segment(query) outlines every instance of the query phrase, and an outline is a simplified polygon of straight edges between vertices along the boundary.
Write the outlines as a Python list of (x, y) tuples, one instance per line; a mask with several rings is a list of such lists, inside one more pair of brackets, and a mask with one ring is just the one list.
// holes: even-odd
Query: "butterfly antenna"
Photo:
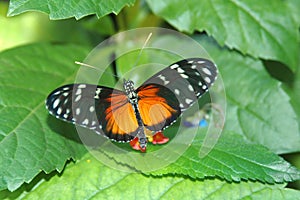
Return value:
[(135, 67), (140, 59), (142, 52), (146, 45), (150, 39), (152, 35), (152, 32), (150, 33), (149, 34), (142, 47), (139, 53), (136, 61), (134, 65), (133, 64), (133, 69)]
[(107, 72), (94, 66), (84, 63), (76, 61), (75, 60), (75, 64), (76, 64), (87, 67), (94, 69), (98, 71), (101, 71), (107, 74), (109, 74), (115, 77), (119, 78), (117, 75)]
[[(105, 71), (98, 68), (94, 66), (84, 63), (76, 61), (75, 60), (75, 64), (76, 64), (87, 67), (100, 71), (101, 71), (105, 73), (109, 74), (117, 78), (118, 78), (120, 77), (116, 75), (108, 72), (105, 72)], [(132, 66), (135, 67), (140, 59), (142, 52), (146, 45), (150, 39), (152, 35), (152, 31), (151, 34), (150, 32), (142, 47), (140, 52), (139, 53), (136, 61), (134, 65)]]

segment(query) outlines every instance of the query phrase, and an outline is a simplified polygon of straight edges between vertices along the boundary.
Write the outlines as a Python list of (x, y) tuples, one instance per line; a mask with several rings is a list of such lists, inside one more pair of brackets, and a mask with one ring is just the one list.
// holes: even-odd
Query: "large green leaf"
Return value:
[[(192, 132), (198, 132), (192, 143), (182, 155), (174, 162), (160, 169), (156, 170), (154, 168), (160, 165), (157, 163), (166, 163), (170, 160), (170, 156), (178, 150), (173, 147), (173, 148), (167, 146), (168, 151), (159, 151), (159, 153), (146, 155), (140, 154), (133, 155), (125, 154), (120, 154), (107, 151), (102, 153), (108, 156), (108, 158), (114, 160), (118, 163), (122, 163), (144, 173), (158, 176), (165, 175), (185, 175), (192, 178), (201, 178), (216, 177), (230, 181), (238, 182), (242, 180), (258, 180), (265, 183), (278, 183), (294, 181), (300, 179), (300, 171), (295, 168), (278, 156), (262, 146), (247, 142), (240, 136), (230, 132), (224, 131), (216, 144), (206, 156), (202, 158), (199, 157), (199, 152), (203, 143), (203, 137), (205, 134), (206, 129), (195, 130), (197, 129), (187, 129), (178, 136), (177, 141), (184, 141), (186, 136), (192, 134)], [(177, 132), (172, 127), (167, 132), (172, 133)], [(151, 168), (155, 171), (145, 172), (147, 167)], [(104, 158), (98, 155), (98, 157), (105, 162)], [(153, 148), (151, 145), (147, 148)]]
[(263, 199), (267, 198), (278, 199), (296, 199), (300, 196), (299, 191), (284, 188), (284, 185), (268, 185), (257, 182), (252, 182), (230, 183), (216, 179), (204, 180), (193, 180), (181, 177), (163, 177), (159, 178), (153, 177), (148, 177), (141, 174), (133, 173), (127, 173), (111, 169), (102, 164), (89, 154), (76, 163), (68, 165), (62, 176), (56, 176), (47, 181), (45, 180), (40, 180), (37, 185), (30, 191), (16, 191), (14, 194), (7, 191), (0, 192), (1, 199), (40, 199), (41, 197), (44, 199), (225, 199)]
[(175, 27), (181, 31), (192, 32), (196, 30), (201, 31), (205, 31), (212, 36), (223, 46), (224, 44), (231, 48), (237, 49), (245, 54), (249, 54), (254, 57), (276, 60), (280, 61), (286, 64), (294, 71), (297, 66), (297, 56), (299, 53), (297, 46), (298, 36), (298, 27), (294, 20), (296, 15), (299, 15), (297, 9), (291, 9), (295, 6), (287, 5), (288, 1), (276, 0), (245, 0), (241, 1), (237, 0), (226, 1), (218, 0), (213, 1), (199, 0), (180, 1), (168, 0), (163, 1), (147, 0), (148, 3), (153, 12), (162, 17)]
[[(300, 66), (299, 66), (296, 72), (293, 77), (293, 81), (291, 86), (291, 84), (285, 84), (284, 87), (285, 90), (288, 94), (290, 98), (291, 105), (292, 105), (297, 115), (297, 119), (299, 126), (299, 133), (300, 131)], [(299, 56), (299, 61), (300, 59), (300, 54)], [(300, 46), (299, 47), (300, 49)]]
[(73, 82), (78, 67), (73, 64), (75, 60), (81, 60), (87, 53), (86, 48), (80, 48), (72, 45), (66, 46), (43, 44), (38, 45), (32, 45), (16, 48), (0, 53), (0, 157), (0, 190), (7, 188), (10, 190), (14, 190), (20, 186), (23, 182), (29, 182), (41, 171), (48, 173), (54, 170), (62, 171), (66, 160), (71, 158), (78, 159), (85, 151), (84, 147), (78, 142), (79, 140), (74, 133), (74, 129), (69, 126), (62, 127), (54, 118), (49, 117), (44, 102), (49, 92), (59, 85)]
[(295, 152), (300, 150), (300, 138), (299, 127), (297, 117), (291, 104), (288, 96), (282, 88), (281, 83), (272, 78), (265, 70), (262, 62), (248, 57), (244, 57), (237, 53), (219, 49), (212, 40), (202, 37), (199, 41), (212, 57), (217, 64), (220, 70), (220, 74), (223, 78), (226, 92), (227, 107), (226, 124), (225, 129), (240, 133), (246, 138), (257, 143), (262, 144), (277, 153), (286, 153)]
[[(60, 133), (67, 137), (75, 136), (75, 131), (68, 129), (64, 131), (59, 121), (49, 117), (44, 107), (44, 99), (51, 90), (63, 84), (72, 82), (77, 68), (72, 65), (74, 60), (81, 60), (86, 51), (73, 46), (66, 47), (46, 45), (34, 45), (15, 49), (1, 53), (1, 83), (0, 114), (6, 118), (1, 117), (1, 149), (7, 149), (1, 152), (1, 163), (5, 163), (1, 167), (1, 189), (8, 187), (11, 191), (24, 182), (28, 182), (41, 170), (49, 172), (55, 169), (61, 170), (66, 160), (71, 157), (76, 159), (84, 152), (81, 145), (71, 140), (63, 137)], [(201, 171), (202, 167), (198, 155), (200, 140), (195, 140), (194, 144), (177, 162), (161, 171), (156, 172), (156, 174), (167, 174), (172, 173), (183, 174), (193, 177), (217, 176), (228, 180), (255, 179), (267, 182), (277, 182), (290, 181), (299, 178), (298, 172), (287, 163), (259, 146), (252, 145), (248, 146), (242, 139), (237, 140), (236, 136), (227, 136), (211, 153), (213, 160), (223, 158), (222, 164), (214, 163), (208, 156), (202, 160), (208, 170)], [(225, 50), (221, 51), (203, 40), (203, 42), (212, 55), (217, 55), (224, 59), (223, 63), (229, 63), (228, 59), (243, 61), (248, 60), (233, 52), (229, 53)], [(234, 122), (228, 120), (228, 126), (234, 127)], [(253, 155), (253, 151), (260, 153), (263, 157)], [(227, 166), (232, 166), (234, 170), (225, 170)], [(264, 172), (260, 171), (260, 165), (265, 166)], [(245, 170), (249, 167), (253, 168), (255, 172)], [(269, 80), (268, 76), (263, 76), (263, 80)], [(224, 80), (231, 75), (224, 74)], [(216, 59), (217, 63), (222, 63), (220, 59)], [(235, 95), (240, 93), (232, 90)], [(241, 165), (233, 165), (237, 162)], [(220, 172), (219, 168), (225, 169)], [(275, 124), (268, 124), (272, 127)], [(220, 68), (222, 73), (224, 69)]]
[(300, 27), (300, 17), (299, 13), (300, 7), (300, 1), (296, 0), (288, 0), (287, 2), (290, 7), (290, 8), (292, 11), (292, 13), (296, 22), (297, 22), (298, 27)]
[(99, 18), (108, 14), (113, 13), (117, 14), (125, 6), (131, 6), (136, 0), (123, 0), (115, 1), (111, 0), (107, 1), (96, 0), (88, 1), (81, 1), (71, 0), (59, 1), (61, 0), (48, 1), (46, 2), (42, 0), (11, 0), (10, 2), (8, 14), (9, 16), (13, 16), (27, 11), (32, 11), (32, 10), (44, 12), (49, 14), (50, 19), (63, 19), (73, 17), (79, 19), (87, 15), (96, 14)]

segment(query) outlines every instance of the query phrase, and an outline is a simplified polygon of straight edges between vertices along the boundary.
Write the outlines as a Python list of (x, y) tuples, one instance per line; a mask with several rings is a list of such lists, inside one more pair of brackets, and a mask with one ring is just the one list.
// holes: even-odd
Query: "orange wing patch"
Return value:
[(138, 100), (139, 111), (144, 124), (147, 126), (155, 126), (159, 124), (160, 127), (164, 127), (164, 126), (166, 119), (171, 118), (173, 114), (177, 112), (177, 111), (167, 104), (167, 102), (165, 98), (156, 95), (161, 90), (157, 87), (152, 85), (149, 85), (144, 88), (137, 93), (140, 98), (139, 102)]
[(137, 130), (138, 126), (134, 111), (131, 105), (128, 101), (126, 95), (121, 94), (117, 94), (111, 93), (111, 97), (107, 98), (107, 102), (111, 102), (111, 106), (108, 107), (105, 112), (106, 116), (105, 118), (107, 122), (106, 129), (109, 133), (110, 130), (113, 134), (129, 134)]

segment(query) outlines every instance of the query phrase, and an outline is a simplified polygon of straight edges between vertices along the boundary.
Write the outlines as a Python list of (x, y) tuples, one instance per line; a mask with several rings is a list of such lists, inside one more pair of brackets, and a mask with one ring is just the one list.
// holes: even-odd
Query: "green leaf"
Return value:
[(246, 138), (251, 141), (262, 144), (277, 153), (286, 153), (295, 152), (300, 150), (300, 137), (298, 121), (294, 110), (291, 105), (289, 97), (282, 88), (282, 84), (278, 81), (272, 78), (266, 71), (261, 61), (242, 56), (236, 52), (223, 49), (219, 49), (217, 45), (210, 39), (203, 37), (198, 39), (198, 41), (208, 52), (218, 66), (225, 85), (227, 105), (226, 120), (225, 129), (241, 134)]
[[(51, 41), (66, 43), (72, 43), (84, 45), (91, 44), (91, 43), (96, 44), (103, 38), (99, 34), (91, 38), (90, 35), (93, 30), (86, 31), (88, 24), (87, 20), (82, 20), (78, 22), (74, 19), (63, 20), (57, 21), (51, 21), (46, 14), (42, 13), (37, 13), (29, 12), (19, 16), (11, 17), (5, 17), (6, 13), (0, 14), (0, 27), (6, 27), (0, 29), (0, 51), (6, 49), (21, 45), (36, 42), (47, 41)], [(100, 28), (108, 31), (110, 26), (104, 23), (109, 18), (104, 16), (101, 20), (97, 19), (97, 28), (102, 27)], [(89, 19), (89, 23), (93, 20), (96, 21), (96, 16)], [(4, 2), (0, 2), (0, 7), (1, 7)]]
[(69, 164), (61, 176), (55, 176), (48, 180), (41, 180), (30, 192), (26, 191), (18, 191), (18, 196), (6, 191), (0, 192), (0, 197), (8, 199), (12, 198), (17, 199), (39, 199), (41, 196), (44, 199), (225, 199), (264, 199), (269, 197), (273, 199), (295, 199), (299, 196), (300, 192), (295, 190), (285, 189), (283, 185), (268, 185), (257, 182), (252, 182), (230, 183), (216, 179), (206, 180), (192, 180), (187, 178), (177, 177), (148, 177), (141, 174), (133, 173), (127, 173), (111, 169), (100, 162), (90, 155), (87, 155), (75, 164)]
[(9, 16), (13, 16), (28, 11), (40, 11), (49, 14), (50, 19), (63, 19), (73, 17), (77, 19), (83, 18), (85, 16), (93, 14), (96, 14), (98, 18), (102, 17), (111, 13), (117, 14), (125, 6), (132, 6), (136, 0), (104, 1), (99, 0), (87, 1), (82, 1), (68, 0), (62, 1), (58, 0), (45, 2), (40, 0), (11, 0), (10, 2), (8, 14)]
[(281, 61), (287, 65), (294, 71), (297, 67), (299, 51), (297, 45), (299, 35), (298, 28), (294, 19), (293, 15), (299, 15), (297, 9), (293, 9), (288, 5), (288, 1), (276, 0), (263, 0), (225, 1), (219, 0), (215, 1), (197, 0), (181, 1), (167, 0), (163, 1), (147, 0), (148, 3), (153, 12), (162, 17), (175, 27), (181, 31), (192, 32), (196, 30), (201, 31), (205, 31), (212, 36), (223, 46), (224, 44), (231, 48), (237, 49), (245, 54), (249, 54), (254, 57)]
[(44, 171), (48, 173), (54, 170), (62, 171), (67, 159), (78, 159), (86, 151), (82, 144), (80, 144), (79, 139), (74, 133), (72, 126), (63, 126), (54, 118), (49, 116), (44, 103), (47, 96), (53, 89), (63, 84), (73, 82), (78, 68), (73, 61), (83, 59), (87, 52), (86, 48), (69, 45), (64, 46), (45, 44), (38, 45), (30, 45), (16, 48), (0, 53), (0, 142), (0, 190), (7, 188), (10, 190), (16, 190), (22, 183), (31, 181), (40, 171)]
[[(293, 77), (293, 80), (292, 85), (288, 84), (284, 84), (284, 88), (287, 93), (288, 94), (290, 98), (290, 102), (297, 115), (297, 120), (299, 127), (299, 133), (300, 131), (300, 100), (299, 102), (300, 96), (300, 66), (299, 66), (296, 72)], [(300, 57), (299, 55), (299, 59), (300, 61)]]
[(296, 0), (288, 0), (287, 3), (290, 8), (291, 12), (293, 15), (294, 19), (297, 23), (297, 26), (300, 27), (300, 17), (299, 13), (300, 7), (300, 1)]
[[(147, 172), (143, 171), (145, 168), (145, 163), (150, 160), (153, 162), (167, 162), (172, 152), (176, 153), (177, 149), (165, 147), (169, 151), (162, 151), (156, 154), (147, 155), (139, 154), (130, 157), (129, 154), (124, 160), (124, 155), (120, 155), (107, 151), (103, 153), (118, 163), (122, 163), (128, 166), (130, 166), (144, 173), (158, 176), (175, 174), (176, 175), (185, 175), (194, 178), (201, 178), (216, 177), (230, 181), (238, 182), (244, 180), (258, 180), (265, 183), (277, 183), (288, 182), (300, 179), (300, 171), (281, 158), (264, 147), (263, 146), (247, 142), (240, 136), (230, 132), (224, 131), (216, 144), (206, 156), (202, 158), (199, 157), (199, 151), (203, 143), (203, 139), (206, 130), (200, 129), (197, 133), (192, 143), (182, 155), (173, 163), (158, 170)], [(195, 129), (187, 129), (179, 135), (177, 141), (181, 141), (185, 140), (185, 137), (193, 132), (198, 131)], [(159, 166), (154, 163), (148, 163), (148, 167), (155, 166)], [(169, 128), (167, 132), (175, 132), (173, 128)]]

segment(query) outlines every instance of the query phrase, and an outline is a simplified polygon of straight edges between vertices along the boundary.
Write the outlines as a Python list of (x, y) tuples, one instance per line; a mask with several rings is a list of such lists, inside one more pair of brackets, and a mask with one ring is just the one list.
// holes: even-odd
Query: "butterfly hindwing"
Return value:
[(141, 116), (145, 127), (150, 130), (157, 132), (162, 130), (172, 124), (181, 114), (178, 101), (176, 97), (172, 91), (166, 87), (154, 83), (150, 84), (143, 85), (137, 89), (137, 93), (139, 97), (138, 105)]
[(47, 108), (51, 114), (60, 119), (88, 128), (108, 137), (109, 138), (116, 141), (127, 142), (131, 140), (135, 137), (138, 127), (137, 123), (134, 117), (134, 112), (130, 103), (128, 102), (127, 97), (122, 91), (106, 87), (87, 84), (69, 84), (56, 89), (47, 97), (46, 104)]

